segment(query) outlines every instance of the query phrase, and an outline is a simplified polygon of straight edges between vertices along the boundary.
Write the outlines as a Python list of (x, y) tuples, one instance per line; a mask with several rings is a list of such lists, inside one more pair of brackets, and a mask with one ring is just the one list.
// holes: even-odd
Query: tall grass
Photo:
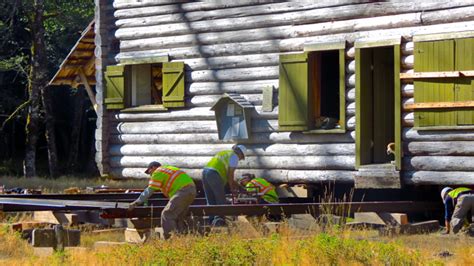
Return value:
[(176, 237), (169, 241), (158, 240), (142, 245), (127, 245), (103, 248), (85, 251), (67, 251), (58, 255), (46, 257), (36, 257), (32, 255), (32, 248), (21, 242), (16, 235), (0, 233), (0, 239), (7, 237), (9, 243), (0, 243), (0, 263), (9, 264), (34, 265), (415, 265), (440, 263), (439, 260), (423, 258), (418, 250), (408, 248), (397, 242), (390, 242), (386, 243), (367, 240), (356, 240), (343, 233), (336, 231), (329, 233), (318, 233), (303, 237), (295, 237), (287, 231), (282, 233), (255, 239), (243, 239), (239, 236), (234, 234), (217, 234), (204, 237), (200, 236), (190, 236)]

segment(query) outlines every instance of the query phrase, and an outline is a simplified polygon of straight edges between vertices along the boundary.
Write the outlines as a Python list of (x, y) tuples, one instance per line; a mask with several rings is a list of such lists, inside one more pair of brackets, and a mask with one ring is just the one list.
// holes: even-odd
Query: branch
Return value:
[(10, 115), (8, 117), (2, 124), (2, 128), (1, 126), (0, 131), (3, 131), (4, 128), (7, 122), (8, 122), (15, 117), (17, 113), (21, 111), (22, 109), (30, 104), (31, 100), (27, 100), (27, 101), (23, 103), (15, 109), (15, 111)]

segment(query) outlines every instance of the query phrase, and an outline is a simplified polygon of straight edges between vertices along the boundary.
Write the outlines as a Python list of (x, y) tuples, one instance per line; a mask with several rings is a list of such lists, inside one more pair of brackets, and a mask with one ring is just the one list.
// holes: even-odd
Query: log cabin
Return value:
[[(474, 0), (424, 1), (378, 1), (356, 0), (302, 1), (241, 0), (237, 1), (122, 0), (96, 0), (95, 18), (64, 62), (50, 84), (84, 85), (97, 111), (96, 161), (102, 175), (114, 178), (145, 178), (144, 169), (150, 161), (155, 160), (183, 168), (195, 179), (201, 179), (201, 169), (215, 153), (236, 143), (246, 144), (249, 154), (236, 173), (251, 172), (277, 183), (320, 183), (353, 184), (360, 188), (395, 188), (418, 185), (474, 185)], [(234, 106), (210, 109), (228, 93), (242, 96), (251, 106), (247, 136), (233, 135), (229, 138), (223, 138), (215, 119), (219, 116), (234, 115)], [(387, 148), (390, 143), (393, 150), (388, 155)]]

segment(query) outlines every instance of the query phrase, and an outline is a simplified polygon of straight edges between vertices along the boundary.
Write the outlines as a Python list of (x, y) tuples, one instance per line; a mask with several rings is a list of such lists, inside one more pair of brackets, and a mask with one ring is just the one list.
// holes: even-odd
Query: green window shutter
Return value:
[(127, 80), (127, 67), (122, 65), (115, 65), (113, 66), (107, 66), (105, 74), (106, 86), (104, 101), (105, 107), (110, 110), (124, 109), (125, 105), (124, 99), (125, 93), (125, 89)]
[[(455, 39), (455, 54), (456, 70), (460, 71), (465, 70), (474, 70), (474, 38), (465, 38), (461, 39)], [(455, 87), (455, 101), (474, 101), (474, 80), (471, 76), (457, 79)], [(474, 110), (470, 109), (462, 109), (457, 111), (456, 110), (457, 125), (474, 125)]]
[(300, 54), (294, 54), (280, 55), (279, 78), (279, 115), (278, 119), (280, 131), (298, 131), (307, 130), (310, 119), (309, 103), (311, 90), (309, 88), (309, 77), (308, 73), (309, 65), (309, 53), (302, 53)]
[(185, 107), (184, 96), (185, 92), (184, 71), (184, 62), (164, 62), (163, 65), (163, 106), (168, 107)]
[[(415, 42), (415, 61), (414, 68), (415, 72), (454, 71), (454, 40), (443, 40), (445, 41), (419, 42)], [(452, 80), (432, 79), (422, 79), (414, 81), (415, 93), (415, 103), (438, 102), (450, 102), (454, 101), (454, 84)], [(415, 114), (415, 127), (434, 126), (451, 126), (456, 125), (456, 120), (455, 111), (445, 110), (429, 110), (425, 111), (417, 110)]]

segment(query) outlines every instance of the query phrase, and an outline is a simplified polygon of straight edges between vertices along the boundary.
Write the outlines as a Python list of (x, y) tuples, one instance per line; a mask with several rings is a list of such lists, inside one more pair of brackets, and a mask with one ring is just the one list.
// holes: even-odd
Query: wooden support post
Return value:
[(77, 69), (81, 80), (85, 88), (90, 99), (94, 109), (96, 112), (97, 114), (97, 103), (95, 97), (95, 96), (88, 81), (84, 71), (82, 67), (81, 67)]
[(63, 251), (64, 249), (64, 240), (63, 242), (65, 231), (64, 233), (64, 229), (62, 225), (55, 225), (54, 228), (55, 241), (55, 245), (52, 247), (56, 250), (54, 251)]

